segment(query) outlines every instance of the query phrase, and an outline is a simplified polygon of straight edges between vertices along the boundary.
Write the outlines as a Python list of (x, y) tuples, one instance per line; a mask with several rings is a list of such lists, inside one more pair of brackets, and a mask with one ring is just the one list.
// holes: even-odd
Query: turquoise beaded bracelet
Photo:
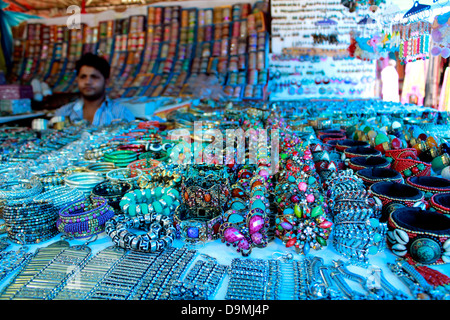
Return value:
[(180, 195), (177, 189), (158, 187), (152, 190), (150, 189), (136, 189), (125, 194), (119, 204), (122, 211), (125, 215), (132, 217), (154, 212), (158, 214), (170, 215), (180, 203)]

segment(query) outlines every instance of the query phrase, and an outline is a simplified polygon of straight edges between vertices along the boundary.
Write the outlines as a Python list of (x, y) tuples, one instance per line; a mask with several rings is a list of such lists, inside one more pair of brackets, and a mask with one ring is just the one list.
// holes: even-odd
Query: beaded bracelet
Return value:
[(111, 146), (102, 146), (104, 147), (96, 148), (92, 148), (86, 151), (84, 155), (84, 158), (87, 160), (94, 160), (101, 159), (105, 153), (107, 153), (111, 152), (115, 150), (115, 147)]
[(117, 150), (128, 150), (133, 151), (138, 155), (139, 155), (145, 152), (146, 148), (146, 146), (142, 144), (129, 144), (125, 145), (121, 145), (117, 147)]
[(173, 188), (165, 188), (159, 187), (153, 190), (149, 189), (136, 189), (130, 192), (128, 192), (124, 195), (119, 204), (122, 211), (125, 215), (132, 217), (143, 214), (152, 213), (152, 212), (159, 213), (166, 215), (170, 215), (180, 203), (179, 192)]
[(441, 264), (450, 262), (450, 218), (442, 214), (418, 208), (399, 208), (390, 215), (388, 222), (387, 242), (389, 247), (395, 255), (405, 258), (410, 258), (419, 264)]
[(384, 181), (390, 181), (399, 183), (403, 183), (404, 180), (400, 173), (392, 169), (388, 168), (367, 168), (356, 171), (356, 176), (363, 180), (366, 187), (370, 187), (373, 183)]
[(153, 170), (160, 165), (160, 162), (156, 160), (152, 159), (141, 159), (143, 160), (138, 160), (134, 161), (127, 165), (127, 168), (134, 169), (139, 169), (144, 172), (143, 173), (147, 174), (151, 171)]
[(421, 161), (417, 159), (417, 150), (413, 148), (404, 148), (406, 149), (391, 150), (387, 150), (385, 154), (388, 160), (392, 158), (391, 164), (391, 168), (401, 173), (404, 178), (412, 176), (430, 176), (431, 172), (431, 164), (426, 162)]
[(406, 180), (406, 184), (416, 188), (424, 192), (425, 198), (428, 201), (434, 194), (443, 193), (450, 193), (450, 181), (446, 179), (438, 177), (424, 176), (420, 177), (417, 176), (413, 177), (408, 177)]
[(100, 197), (91, 197), (91, 199), (86, 199), (74, 202), (60, 210), (58, 219), (56, 223), (58, 230), (63, 233), (70, 235), (76, 238), (84, 237), (103, 232), (106, 221), (114, 216), (114, 211), (104, 198)]
[[(172, 246), (176, 231), (170, 218), (159, 214), (149, 214), (142, 215), (132, 218), (121, 215), (115, 216), (106, 222), (105, 231), (115, 244), (120, 247), (126, 249), (130, 249), (134, 251), (153, 252), (158, 252), (163, 250)], [(137, 235), (127, 230), (132, 227), (147, 231), (147, 233)]]
[(15, 199), (26, 198), (34, 196), (41, 193), (43, 190), (43, 186), (41, 182), (37, 180), (31, 180), (19, 179), (17, 180), (9, 181), (5, 183), (0, 186), (0, 199), (4, 199), (9, 200)]
[(19, 203), (6, 202), (3, 208), (3, 217), (7, 226), (8, 237), (13, 241), (19, 243), (18, 236), (19, 234), (23, 234), (25, 243), (37, 243), (49, 239), (58, 233), (56, 226), (56, 221), (58, 217), (58, 212), (54, 205), (47, 201), (35, 201), (29, 198)]
[(403, 206), (412, 207), (421, 207), (425, 208), (424, 192), (408, 185), (389, 181), (383, 181), (371, 185), (369, 189), (372, 193), (375, 199), (378, 198), (382, 204), (382, 213), (380, 218), (380, 222), (386, 222), (388, 219), (390, 214), (398, 208)]
[(139, 160), (146, 159), (151, 159), (156, 160), (162, 162), (166, 162), (169, 158), (170, 156), (168, 152), (162, 150), (157, 152), (151, 151), (140, 154), (138, 158)]
[(41, 182), (45, 191), (50, 189), (53, 188), (61, 186), (64, 184), (64, 174), (61, 172), (49, 172), (45, 173), (33, 176), (32, 180), (33, 179), (35, 179)]
[(85, 194), (81, 191), (77, 189), (66, 186), (60, 186), (62, 187), (57, 187), (44, 192), (38, 195), (33, 198), (35, 201), (39, 201), (43, 200), (51, 202), (57, 209), (58, 211), (64, 207), (71, 202), (81, 200), (86, 198)]
[(378, 157), (370, 156), (368, 157), (354, 157), (350, 159), (348, 163), (348, 167), (356, 172), (356, 171), (367, 168), (389, 168), (391, 164), (390, 162), (383, 157)]
[(430, 206), (430, 210), (434, 210), (442, 214), (449, 215), (450, 217), (450, 194), (448, 193), (439, 193), (431, 196), (431, 198), (429, 202)]

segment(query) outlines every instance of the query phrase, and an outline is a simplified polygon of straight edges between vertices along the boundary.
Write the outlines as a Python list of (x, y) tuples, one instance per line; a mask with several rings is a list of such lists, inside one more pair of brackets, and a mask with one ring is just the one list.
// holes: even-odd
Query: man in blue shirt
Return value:
[(91, 53), (87, 53), (81, 57), (81, 59), (77, 61), (76, 66), (77, 77), (76, 79), (81, 96), (81, 98), (76, 101), (63, 106), (56, 111), (55, 115), (69, 117), (70, 121), (74, 122), (84, 120), (95, 126), (99, 126), (108, 125), (115, 121), (122, 121), (129, 122), (135, 119), (134, 115), (124, 106), (108, 98), (105, 90), (109, 81), (110, 71), (110, 64), (103, 58)]

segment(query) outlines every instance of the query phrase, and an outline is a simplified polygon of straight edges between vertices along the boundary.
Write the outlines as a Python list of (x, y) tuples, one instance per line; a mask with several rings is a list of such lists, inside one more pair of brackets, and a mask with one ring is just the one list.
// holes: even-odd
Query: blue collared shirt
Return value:
[[(107, 97), (102, 104), (97, 110), (94, 116), (92, 124), (94, 126), (102, 126), (111, 124), (114, 121), (123, 121), (127, 122), (135, 120), (135, 117), (131, 111), (123, 105), (108, 98)], [(83, 121), (83, 100), (81, 98), (73, 102), (65, 105), (56, 110), (55, 116), (60, 116), (69, 117), (71, 122)]]

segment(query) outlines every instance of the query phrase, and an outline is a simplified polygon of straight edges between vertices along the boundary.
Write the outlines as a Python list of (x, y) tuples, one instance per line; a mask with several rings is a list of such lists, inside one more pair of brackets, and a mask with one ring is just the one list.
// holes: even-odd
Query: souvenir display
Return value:
[[(276, 0), (224, 4), (211, 1), (198, 7), (185, 0), (175, 4), (122, 2), (123, 11), (93, 12), (90, 0), (85, 3), (78, 24), (62, 26), (55, 7), (44, 19), (31, 19), (14, 29), (14, 45), (8, 50), (13, 56), (5, 73), (0, 72), (0, 185), (0, 300), (171, 300), (187, 306), (188, 301), (223, 300), (450, 300), (450, 117), (445, 107), (448, 101), (448, 3), (421, 4), (415, 0), (412, 9), (402, 9), (388, 1), (298, 1)], [(104, 100), (90, 123), (87, 101), (77, 73), (77, 62), (84, 53), (95, 53), (110, 63), (110, 76), (104, 87)], [(404, 85), (401, 102), (385, 101), (382, 72), (389, 67)], [(79, 93), (82, 99), (76, 101), (70, 116), (60, 116), (52, 106), (65, 99), (75, 100)], [(424, 95), (415, 84), (410, 88), (411, 72), (420, 69), (427, 81)], [(121, 105), (130, 109), (116, 113)]]

